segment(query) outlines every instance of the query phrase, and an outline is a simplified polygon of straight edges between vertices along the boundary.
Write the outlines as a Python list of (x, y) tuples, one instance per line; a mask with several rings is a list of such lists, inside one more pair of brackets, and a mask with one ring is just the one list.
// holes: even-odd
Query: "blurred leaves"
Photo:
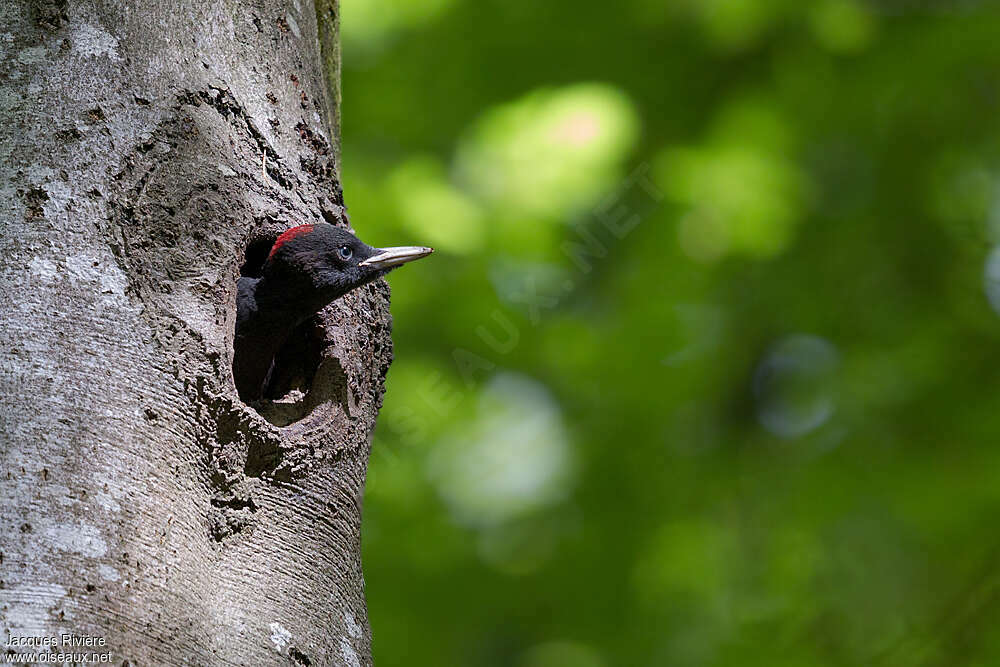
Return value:
[(656, 179), (672, 200), (687, 207), (679, 223), (678, 234), (681, 247), (692, 258), (705, 261), (718, 259), (730, 253), (743, 253), (764, 258), (779, 253), (790, 243), (794, 227), (802, 217), (806, 190), (805, 177), (787, 155), (793, 140), (787, 125), (773, 110), (756, 103), (740, 103), (724, 111), (705, 144), (697, 147), (668, 149), (658, 158)]
[(621, 164), (637, 138), (637, 117), (630, 101), (615, 87), (596, 84), (582, 84), (558, 90), (538, 90), (519, 100), (496, 108), (480, 119), (458, 149), (457, 167), (460, 178), (470, 189), (502, 211), (507, 218), (559, 219), (568, 214), (585, 210), (621, 177)]
[(417, 28), (428, 23), (453, 4), (455, 0), (340, 0), (341, 14), (341, 35), (347, 46), (362, 49), (380, 46), (397, 32), (406, 28)]
[(558, 408), (543, 387), (523, 377), (504, 374), (496, 376), (482, 391), (473, 422), (461, 423), (439, 443), (429, 459), (431, 477), (458, 518), (474, 525), (490, 525), (521, 516), (565, 497), (571, 470), (570, 452)]
[(809, 10), (810, 26), (820, 43), (831, 51), (847, 53), (859, 51), (868, 45), (874, 36), (875, 28), (875, 21), (870, 11), (862, 4), (856, 0), (822, 0), (813, 4)]
[(388, 190), (396, 204), (396, 212), (404, 226), (415, 236), (425, 236), (428, 244), (447, 251), (462, 253), (481, 249), (486, 235), (484, 214), (477, 202), (449, 183), (444, 166), (432, 158), (412, 158), (394, 170), (388, 180)]
[(1000, 11), (990, 3), (892, 0), (629, 0), (618, 7), (592, 1), (344, 0), (344, 186), (353, 224), (374, 245), (430, 244), (440, 252), (392, 275), (395, 357), (374, 443), (365, 500), (364, 559), (376, 659), (384, 664), (528, 667), (639, 665), (843, 665), (994, 664), (1000, 653), (997, 541), (990, 537), (1000, 502), (997, 396), (1000, 331), (1000, 153), (995, 121), (1000, 103)]

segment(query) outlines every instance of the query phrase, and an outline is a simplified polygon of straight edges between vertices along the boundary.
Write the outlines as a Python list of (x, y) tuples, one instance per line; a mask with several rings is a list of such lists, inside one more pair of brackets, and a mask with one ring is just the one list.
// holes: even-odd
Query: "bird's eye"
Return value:
[(353, 250), (348, 246), (342, 246), (339, 250), (340, 258), (347, 260), (351, 258), (353, 254)]

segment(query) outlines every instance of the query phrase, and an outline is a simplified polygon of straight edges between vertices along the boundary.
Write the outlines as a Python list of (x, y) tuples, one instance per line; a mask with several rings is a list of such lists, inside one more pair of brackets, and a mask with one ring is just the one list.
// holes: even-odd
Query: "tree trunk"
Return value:
[[(339, 185), (337, 126), (337, 62), (334, 0), (192, 0), (16, 0), (0, 4), (0, 219), (2, 223), (0, 362), (0, 615), (6, 643), (56, 645), (3, 647), (3, 652), (107, 652), (115, 665), (368, 665), (372, 662), (360, 558), (360, 511), (369, 446), (391, 353), (388, 290), (383, 281), (358, 290), (328, 307), (284, 350), (288, 395), (276, 404), (247, 407), (235, 393), (231, 370), (236, 278), (259, 267), (270, 240), (288, 226), (323, 220), (346, 225)], [(67, 643), (65, 632), (92, 646)]]

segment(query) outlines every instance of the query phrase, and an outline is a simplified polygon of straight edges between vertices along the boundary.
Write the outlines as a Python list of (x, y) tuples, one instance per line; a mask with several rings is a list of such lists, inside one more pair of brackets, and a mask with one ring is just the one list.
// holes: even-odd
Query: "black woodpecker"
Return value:
[(337, 298), (384, 275), (400, 265), (429, 255), (434, 249), (423, 247), (394, 247), (378, 249), (368, 246), (348, 231), (326, 223), (301, 225), (288, 230), (278, 237), (270, 251), (260, 278), (242, 277), (237, 282), (237, 317), (235, 331), (233, 372), (238, 393), (246, 403), (262, 398), (269, 382), (275, 356), (295, 328)]

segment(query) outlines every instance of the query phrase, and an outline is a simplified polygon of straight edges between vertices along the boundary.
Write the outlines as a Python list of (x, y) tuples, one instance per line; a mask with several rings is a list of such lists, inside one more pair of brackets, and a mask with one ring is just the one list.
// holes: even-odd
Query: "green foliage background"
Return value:
[(1000, 515), (999, 365), (1000, 243), (1000, 10), (978, 0), (546, 0), (343, 0), (343, 180), (353, 222), (370, 244), (434, 244), (436, 256), (392, 274), (396, 358), (374, 447), (365, 503), (364, 560), (378, 665), (469, 665), (528, 667), (643, 665), (988, 665), (1000, 663), (1000, 537), (992, 532)]

